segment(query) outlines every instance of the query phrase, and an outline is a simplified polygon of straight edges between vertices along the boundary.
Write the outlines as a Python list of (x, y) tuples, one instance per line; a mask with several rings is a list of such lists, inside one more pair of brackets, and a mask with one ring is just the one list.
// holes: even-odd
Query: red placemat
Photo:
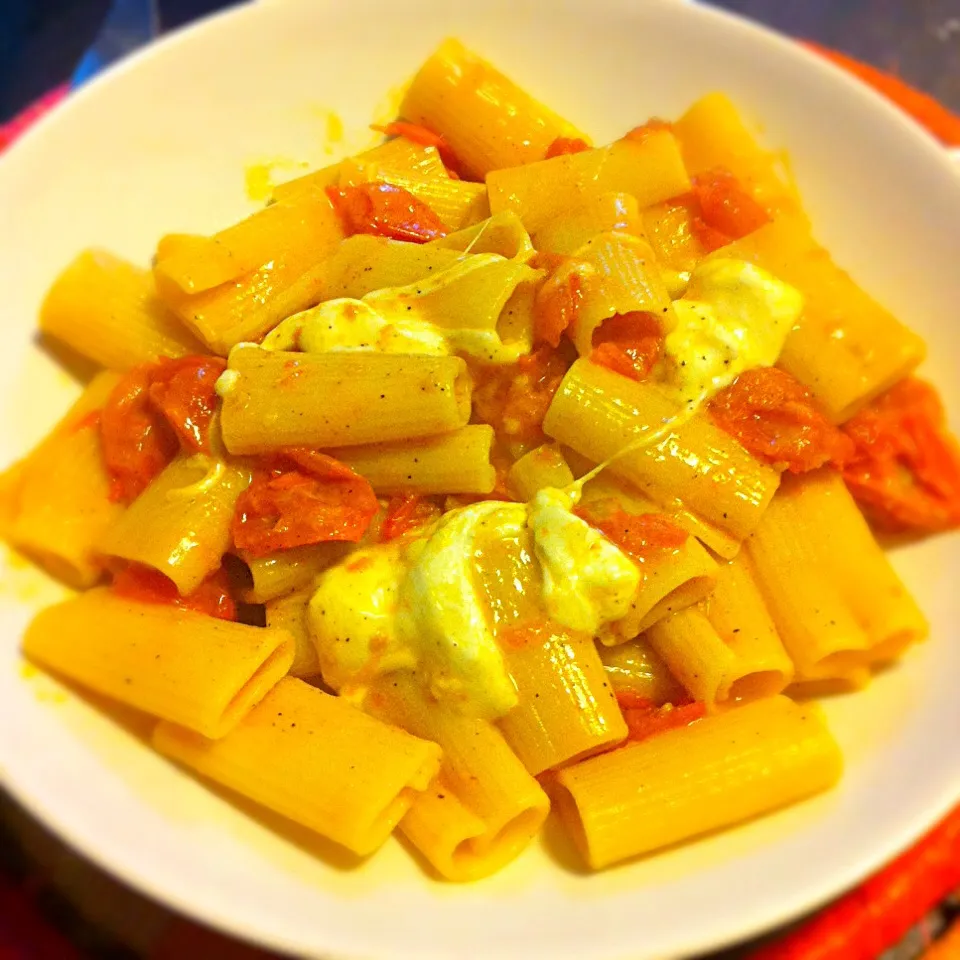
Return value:
[[(182, 918), (125, 887), (73, 853), (7, 798), (0, 795), (0, 960), (80, 960), (84, 958), (147, 958), (151, 960), (268, 960), (277, 956), (232, 940)], [(751, 946), (724, 953), (723, 958), (754, 956), (763, 960), (873, 960), (889, 946), (888, 960), (960, 960), (960, 893), (949, 895), (960, 883), (960, 807), (915, 847), (865, 883), (813, 917), (767, 940), (757, 953)], [(891, 99), (948, 146), (960, 146), (960, 117), (896, 77), (812, 42), (807, 46), (846, 69)], [(68, 94), (67, 87), (56, 88), (0, 129), (0, 152)]]

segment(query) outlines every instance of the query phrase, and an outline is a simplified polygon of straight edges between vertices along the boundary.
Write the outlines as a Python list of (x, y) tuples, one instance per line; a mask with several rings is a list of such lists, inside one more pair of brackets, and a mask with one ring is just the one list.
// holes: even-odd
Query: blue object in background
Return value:
[(72, 88), (78, 87), (110, 64), (150, 41), (159, 31), (159, 18), (155, 0), (115, 0), (95, 39), (72, 74), (70, 82)]

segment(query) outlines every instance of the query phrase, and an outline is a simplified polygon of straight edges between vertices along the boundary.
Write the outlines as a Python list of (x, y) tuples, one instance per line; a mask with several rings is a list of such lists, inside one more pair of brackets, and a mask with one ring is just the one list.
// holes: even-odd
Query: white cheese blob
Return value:
[(786, 338), (798, 320), (803, 308), (803, 298), (799, 291), (755, 265), (732, 259), (705, 260), (694, 269), (685, 298), (674, 301), (678, 324), (666, 337), (664, 343), (666, 375), (662, 384), (673, 397), (683, 404), (696, 404), (720, 391), (734, 381), (744, 370), (773, 365), (778, 358)]
[(573, 513), (573, 495), (557, 489), (547, 488), (537, 492), (529, 508), (529, 524), (534, 534), (535, 554), (542, 567), (544, 607), (552, 619), (574, 630), (596, 634), (604, 624), (620, 619), (626, 614), (640, 579), (640, 570), (622, 551), (599, 531)]
[(528, 529), (533, 532), (534, 554), (542, 572), (540, 594), (536, 599), (545, 616), (574, 630), (592, 632), (625, 614), (641, 577), (637, 566), (609, 540), (571, 512), (577, 495), (553, 489), (540, 491), (531, 504), (485, 501), (448, 512), (430, 533), (401, 544), (387, 544), (358, 551), (320, 576), (307, 615), (325, 680), (341, 693), (361, 700), (367, 687), (378, 678), (397, 670), (411, 670), (426, 694), (474, 716), (495, 720), (517, 705), (517, 692), (494, 633), (492, 613), (477, 575), (476, 558), (483, 543), (495, 539), (519, 541)]
[(305, 352), (368, 351), (438, 355), (465, 354), (486, 363), (511, 364), (532, 349), (532, 330), (525, 330), (504, 340), (498, 330), (499, 316), (519, 284), (533, 280), (538, 274), (528, 266), (495, 254), (470, 255), (432, 276), (411, 285), (378, 289), (360, 299), (344, 298), (332, 299), (286, 319), (264, 338), (262, 347), (272, 350), (300, 350)]

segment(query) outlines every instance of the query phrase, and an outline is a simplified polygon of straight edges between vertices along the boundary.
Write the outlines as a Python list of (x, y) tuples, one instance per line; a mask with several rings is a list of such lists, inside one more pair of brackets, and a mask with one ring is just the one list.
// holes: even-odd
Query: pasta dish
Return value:
[(516, 859), (555, 811), (589, 868), (597, 869), (760, 816), (828, 789), (841, 777), (842, 758), (814, 699), (824, 693), (855, 691), (927, 634), (927, 623), (876, 539), (878, 534), (930, 535), (960, 524), (960, 454), (934, 387), (913, 375), (925, 343), (853, 281), (817, 241), (783, 157), (761, 146), (726, 95), (708, 94), (673, 122), (654, 117), (600, 147), (455, 39), (444, 42), (421, 67), (378, 146), (276, 186), (266, 207), (213, 235), (173, 234), (160, 238), (150, 270), (98, 249), (85, 250), (57, 277), (42, 306), (40, 328), (102, 368), (46, 439), (0, 476), (0, 535), (78, 594), (37, 614), (22, 640), (25, 657), (58, 676), (155, 717), (153, 747), (176, 763), (367, 857), (398, 830), (432, 873), (456, 882), (483, 878)]

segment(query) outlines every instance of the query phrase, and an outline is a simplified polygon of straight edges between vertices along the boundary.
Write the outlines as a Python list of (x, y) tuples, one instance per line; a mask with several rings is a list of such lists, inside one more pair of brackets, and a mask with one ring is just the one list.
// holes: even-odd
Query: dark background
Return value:
[[(960, 0), (714, 0), (714, 5), (747, 15), (796, 36), (818, 40), (897, 74), (960, 112)], [(52, 87), (67, 80), (80, 57), (93, 40), (109, 5), (109, 0), (0, 0), (0, 121), (8, 118)], [(157, 0), (160, 28), (165, 31), (227, 5), (221, 0)]]

